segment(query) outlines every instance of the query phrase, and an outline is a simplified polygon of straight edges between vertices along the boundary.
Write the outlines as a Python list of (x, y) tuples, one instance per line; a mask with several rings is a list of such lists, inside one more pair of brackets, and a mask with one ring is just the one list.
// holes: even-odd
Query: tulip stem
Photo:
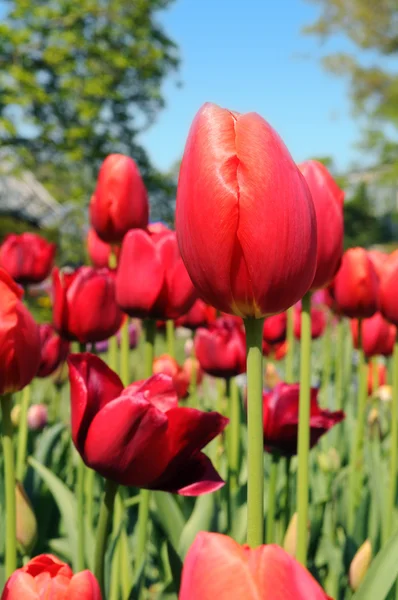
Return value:
[(104, 494), (100, 509), (99, 520), (98, 520), (94, 561), (94, 573), (99, 583), (102, 593), (103, 598), (105, 598), (104, 562), (106, 549), (112, 518), (114, 504), (116, 493), (118, 488), (118, 484), (107, 479), (105, 482)]
[(11, 419), (11, 412), (12, 404), (11, 395), (0, 395), (2, 418), (2, 442), (4, 461), (5, 502), (5, 578), (10, 577), (17, 567), (16, 525), (16, 486), (14, 466), (13, 427)]
[(290, 522), (290, 484), (291, 476), (290, 474), (291, 458), (286, 456), (285, 461), (285, 503), (284, 507), (285, 511), (284, 512), (284, 533), (286, 532)]
[(85, 491), (86, 513), (86, 517), (90, 529), (93, 525), (93, 513), (94, 491), (95, 475), (95, 471), (87, 467), (86, 469), (85, 482)]
[(129, 362), (130, 354), (129, 327), (129, 320), (127, 317), (121, 329), (120, 356), (121, 361), (120, 364), (120, 374), (122, 382), (126, 388), (130, 381), (130, 366)]
[(154, 351), (155, 338), (156, 330), (156, 323), (154, 319), (149, 319), (144, 321), (145, 336), (144, 349), (144, 377), (147, 378), (151, 377), (153, 369)]
[(288, 383), (294, 383), (294, 307), (292, 307), (287, 310), (287, 330), (286, 334), (287, 338), (287, 345), (288, 345), (286, 358), (285, 365), (285, 381)]
[(358, 366), (357, 370), (358, 378), (358, 399), (356, 427), (354, 440), (351, 451), (349, 478), (349, 498), (348, 521), (348, 532), (352, 533), (354, 525), (355, 513), (358, 503), (358, 486), (362, 469), (361, 466), (361, 458), (365, 428), (365, 418), (367, 394), (367, 372), (368, 366), (366, 362), (362, 344), (362, 319), (358, 320)]
[(175, 335), (174, 320), (170, 319), (166, 321), (166, 334), (167, 348), (168, 355), (175, 359)]
[(107, 355), (108, 361), (108, 365), (113, 371), (117, 372), (118, 368), (118, 344), (116, 336), (112, 336), (108, 341), (108, 351)]
[(191, 373), (189, 391), (189, 397), (190, 395), (189, 402), (191, 407), (195, 408), (199, 408), (198, 404), (197, 391), (197, 365), (196, 361), (194, 345), (192, 345), (191, 358)]
[[(120, 537), (116, 545), (114, 551), (111, 568), (111, 578), (110, 585), (109, 600), (119, 600), (120, 582), (121, 553), (120, 542)], [(121, 499), (119, 491), (116, 495), (114, 510), (113, 527), (113, 535), (115, 539), (122, 525), (124, 508), (122, 499)]]
[(371, 393), (374, 394), (377, 390), (379, 387), (379, 368), (378, 356), (373, 356), (371, 362), (371, 371), (372, 375), (371, 379), (372, 383), (372, 388)]
[(301, 324), (300, 361), (300, 382), (299, 405), (298, 451), (297, 496), (297, 510), (298, 514), (297, 535), (297, 560), (306, 566), (307, 554), (308, 509), (309, 495), (309, 460), (310, 438), (310, 401), (311, 379), (311, 316), (310, 312), (311, 304), (311, 294), (309, 291), (302, 299)]
[(335, 371), (335, 387), (336, 403), (335, 410), (341, 410), (343, 406), (343, 383), (344, 361), (344, 321), (340, 317), (337, 324), (337, 339), (336, 348)]
[[(331, 338), (331, 325), (329, 315), (327, 315), (326, 320), (326, 326), (323, 338), (323, 362), (322, 385), (323, 389), (326, 390), (328, 385), (330, 381), (331, 369), (331, 351), (332, 347)], [(328, 398), (328, 394), (326, 392), (325, 396)]]
[(390, 484), (388, 498), (388, 505), (386, 513), (386, 523), (385, 530), (388, 537), (393, 533), (392, 528), (392, 521), (395, 508), (397, 472), (397, 459), (398, 437), (398, 334), (394, 346), (392, 362), (392, 388), (391, 411), (391, 428), (390, 451)]
[(278, 473), (279, 455), (273, 452), (271, 459), (271, 463), (269, 475), (268, 494), (268, 504), (266, 528), (266, 543), (269, 544), (275, 543), (275, 518), (276, 496), (277, 477)]
[(21, 396), (19, 421), (18, 440), (17, 452), (16, 471), (16, 479), (22, 483), (23, 480), (25, 469), (28, 432), (28, 428), (27, 415), (30, 403), (31, 389), (28, 384), (22, 391)]
[(86, 467), (79, 455), (78, 459), (77, 472), (77, 488), (76, 492), (77, 500), (77, 534), (78, 538), (77, 557), (77, 570), (81, 571), (85, 569), (85, 553), (84, 546), (85, 548), (84, 521), (84, 496), (85, 474)]
[(229, 417), (230, 415), (229, 434), (230, 447), (229, 456), (229, 475), (230, 481), (229, 483), (231, 496), (234, 496), (238, 489), (239, 481), (240, 442), (241, 416), (240, 396), (238, 386), (235, 378), (231, 378), (230, 382)]
[(262, 336), (264, 319), (245, 318), (244, 322), (246, 333), (247, 355), (247, 384), (248, 426), (247, 430), (248, 440), (248, 455), (247, 460), (248, 464), (247, 519), (247, 542), (250, 547), (257, 547), (263, 543), (264, 527), (264, 466), (263, 427), (263, 368), (262, 345)]

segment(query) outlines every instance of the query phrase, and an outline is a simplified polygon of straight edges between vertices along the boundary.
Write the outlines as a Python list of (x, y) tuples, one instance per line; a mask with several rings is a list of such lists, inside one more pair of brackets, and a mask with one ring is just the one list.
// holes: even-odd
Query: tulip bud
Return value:
[(23, 554), (30, 554), (37, 540), (37, 521), (33, 509), (29, 500), (21, 483), (17, 482), (16, 487), (16, 531), (17, 541), (22, 550)]
[(43, 429), (46, 425), (48, 421), (48, 410), (45, 404), (37, 404), (31, 406), (28, 411), (27, 418), (28, 422), (28, 426), (31, 431), (39, 431)]
[(290, 522), (286, 531), (283, 543), (283, 547), (286, 552), (295, 558), (296, 553), (297, 543), (297, 520), (298, 516), (296, 511), (291, 518)]
[(20, 421), (21, 408), (19, 404), (18, 405), (14, 405), (14, 406), (11, 411), (11, 420), (14, 427), (17, 428), (19, 427)]
[(350, 586), (353, 591), (357, 591), (365, 576), (369, 567), (372, 557), (372, 548), (370, 540), (366, 540), (360, 547), (356, 553), (351, 563), (349, 570), (349, 582)]

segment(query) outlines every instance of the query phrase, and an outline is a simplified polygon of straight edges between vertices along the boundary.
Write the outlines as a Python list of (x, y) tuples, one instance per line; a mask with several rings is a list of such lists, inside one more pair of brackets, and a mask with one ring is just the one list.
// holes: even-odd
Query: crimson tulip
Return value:
[(74, 574), (69, 566), (51, 554), (42, 554), (33, 558), (24, 566), (13, 573), (6, 583), (0, 600), (42, 600), (51, 598), (51, 600), (101, 600), (101, 593), (98, 582), (92, 573), (87, 570)]
[(163, 320), (174, 319), (184, 314), (191, 308), (197, 297), (196, 292), (185, 268), (178, 249), (175, 233), (171, 231), (152, 234), (139, 230), (133, 230), (128, 233), (123, 240), (116, 279), (116, 293), (117, 301), (122, 310), (133, 317), (159, 319)]
[(215, 321), (217, 315), (214, 307), (208, 305), (200, 299), (197, 299), (188, 312), (176, 320), (176, 326), (185, 327), (192, 330), (195, 330), (199, 327), (205, 327), (210, 323)]
[[(311, 317), (311, 335), (312, 339), (316, 339), (322, 336), (325, 330), (326, 326), (326, 317), (325, 310), (321, 308), (312, 307), (310, 315)], [(294, 310), (294, 334), (297, 339), (301, 339), (301, 306), (296, 306)]]
[[(396, 337), (396, 327), (385, 320), (378, 311), (372, 318), (362, 320), (362, 347), (367, 358), (378, 355), (389, 356), (393, 353), (393, 348)], [(358, 348), (358, 320), (351, 320), (351, 329), (355, 348)]]
[(90, 228), (88, 232), (86, 241), (89, 258), (94, 267), (101, 268), (110, 266), (110, 257), (113, 252), (117, 258), (119, 254), (119, 247), (115, 245), (113, 247), (109, 244), (105, 242), (99, 237), (94, 229)]
[[(265, 449), (270, 452), (276, 452), (286, 456), (294, 456), (297, 452), (298, 425), (299, 419), (299, 384), (292, 384), (280, 383), (272, 391), (263, 393), (263, 409), (264, 443)], [(310, 448), (316, 444), (320, 437), (335, 425), (343, 420), (345, 416), (343, 411), (337, 411), (333, 412), (319, 407), (317, 399), (318, 389), (312, 387), (311, 392), (310, 417)]]
[(327, 595), (309, 572), (282, 548), (273, 544), (250, 548), (246, 545), (242, 546), (232, 539), (219, 533), (200, 532), (196, 537), (186, 556), (183, 568), (179, 600), (330, 600)]
[(77, 340), (81, 343), (98, 342), (113, 336), (120, 329), (124, 316), (116, 303), (115, 290), (115, 281), (113, 273), (107, 269), (96, 269), (86, 266), (80, 268), (73, 272), (64, 272), (54, 269), (53, 274), (53, 325), (62, 337), (71, 340)]
[(199, 328), (196, 333), (194, 341), (195, 354), (203, 371), (216, 377), (229, 378), (245, 372), (246, 368), (246, 348), (244, 332), (242, 326), (227, 317), (220, 317), (207, 328)]
[(306, 180), (311, 193), (316, 213), (317, 229), (317, 255), (315, 276), (310, 289), (315, 290), (324, 287), (332, 281), (339, 268), (343, 252), (344, 223), (343, 214), (344, 192), (339, 187), (326, 167), (320, 162), (313, 160), (309, 160), (300, 164), (299, 167)]
[(164, 354), (154, 360), (152, 371), (155, 374), (162, 373), (171, 377), (173, 382), (173, 384), (179, 398), (184, 398), (188, 395), (188, 391), (190, 382), (189, 376), (173, 357), (167, 354)]
[(89, 208), (91, 225), (102, 240), (109, 243), (120, 243), (127, 232), (134, 228), (145, 228), (148, 223), (148, 201), (146, 189), (136, 164), (130, 157), (120, 154), (111, 154), (104, 161), (100, 169), (95, 191), (91, 199)]
[(28, 385), (38, 371), (41, 355), (39, 330), (32, 316), (22, 302), (23, 291), (13, 280), (5, 270), (0, 268), (0, 395), (9, 393), (19, 390)]
[(68, 341), (62, 338), (57, 334), (52, 325), (47, 323), (38, 325), (41, 345), (41, 360), (37, 376), (41, 378), (51, 375), (59, 366), (65, 362), (70, 349), (70, 345)]
[(386, 263), (389, 259), (390, 255), (386, 253), (376, 249), (372, 250), (369, 250), (368, 254), (370, 258), (380, 279), (381, 277)]
[(288, 350), (288, 344), (287, 340), (273, 344), (269, 344), (263, 340), (262, 349), (263, 355), (278, 361), (283, 359), (286, 355)]
[(56, 249), (56, 245), (47, 241), (37, 234), (31, 233), (24, 233), (20, 235), (11, 234), (6, 237), (3, 243), (0, 247), (0, 267), (4, 268), (11, 276), (14, 280), (23, 285), (42, 282), (50, 273), (53, 265)]
[(374, 315), (377, 309), (378, 301), (379, 282), (377, 274), (372, 262), (366, 250), (358, 247), (347, 250), (343, 256), (341, 267), (331, 285), (330, 290), (339, 311), (346, 316), (352, 318), (369, 318)]
[(228, 419), (215, 412), (206, 413), (192, 408), (178, 407), (177, 394), (170, 376), (158, 374), (147, 380), (138, 382), (124, 388), (119, 378), (100, 358), (88, 353), (70, 355), (68, 360), (71, 389), (71, 405), (72, 439), (84, 462), (103, 476), (120, 484), (149, 489), (163, 490), (178, 494), (195, 496), (214, 491), (223, 486), (223, 481), (215, 470), (210, 459), (200, 450), (227, 427)]
[(181, 165), (178, 185), (176, 211), (176, 229), (181, 253), (189, 274), (202, 299), (222, 311), (245, 317), (260, 317), (281, 312), (303, 297), (312, 284), (316, 263), (316, 218), (313, 204), (307, 184), (282, 141), (269, 124), (256, 113), (241, 114), (207, 103), (197, 113), (190, 130)]
[(269, 317), (264, 320), (263, 333), (263, 341), (269, 344), (275, 344), (284, 341), (286, 337), (287, 317), (286, 311), (285, 312)]
[(380, 282), (379, 297), (379, 309), (383, 317), (398, 327), (398, 305), (397, 301), (398, 287), (398, 250), (393, 252), (385, 263), (384, 263)]

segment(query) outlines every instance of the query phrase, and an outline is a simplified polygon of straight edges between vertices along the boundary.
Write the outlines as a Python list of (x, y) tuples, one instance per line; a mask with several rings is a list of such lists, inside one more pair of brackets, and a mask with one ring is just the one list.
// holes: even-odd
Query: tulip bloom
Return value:
[(198, 359), (187, 358), (182, 366), (179, 365), (176, 360), (167, 354), (164, 354), (154, 360), (152, 370), (154, 374), (162, 373), (171, 377), (173, 381), (173, 384), (179, 398), (184, 400), (188, 395), (189, 387), (191, 382), (193, 363), (195, 360), (196, 378), (196, 383), (200, 384), (203, 377), (203, 373), (197, 360)]
[(358, 247), (347, 250), (343, 256), (342, 263), (340, 268), (331, 286), (331, 292), (339, 311), (346, 316), (352, 318), (369, 318), (374, 315), (377, 309), (379, 285), (377, 273), (370, 258), (366, 250)]
[[(396, 337), (396, 327), (385, 320), (378, 311), (372, 318), (362, 320), (362, 347), (367, 358), (378, 355), (389, 356), (393, 353), (393, 348)], [(358, 348), (358, 320), (351, 320), (351, 329), (355, 348)]]
[(74, 575), (70, 567), (56, 557), (50, 554), (43, 554), (33, 558), (23, 567), (15, 571), (8, 580), (2, 593), (1, 600), (41, 600), (47, 598), (54, 600), (101, 600), (102, 598), (98, 582), (92, 573), (88, 570), (80, 572)]
[(11, 276), (17, 282), (24, 285), (34, 283), (39, 283), (46, 279), (50, 273), (53, 265), (56, 249), (55, 244), (48, 242), (37, 234), (29, 233), (24, 233), (20, 235), (13, 234), (8, 235), (3, 243), (0, 247), (0, 267), (4, 268)]
[(398, 250), (391, 254), (388, 260), (384, 264), (380, 283), (379, 296), (379, 309), (383, 317), (398, 327), (398, 305), (397, 301), (398, 287)]
[(100, 170), (95, 191), (91, 199), (89, 208), (91, 225), (102, 240), (109, 243), (120, 243), (125, 235), (130, 229), (147, 227), (148, 222), (148, 203), (147, 192), (136, 164), (130, 157), (120, 154), (111, 154), (104, 161)]
[(208, 303), (222, 311), (245, 317), (260, 317), (281, 312), (302, 298), (312, 284), (316, 262), (316, 221), (314, 207), (308, 187), (283, 142), (269, 124), (256, 113), (241, 114), (207, 103), (198, 111), (190, 130), (181, 165), (178, 185), (176, 211), (176, 229), (181, 253), (189, 274), (201, 297)]
[(370, 259), (371, 259), (375, 269), (380, 279), (381, 277), (385, 266), (388, 260), (390, 255), (384, 252), (377, 250), (370, 250), (368, 253)]
[(120, 484), (195, 496), (214, 491), (223, 486), (223, 481), (215, 470), (210, 459), (200, 450), (227, 427), (228, 419), (215, 412), (206, 413), (190, 408), (178, 407), (177, 393), (169, 376), (158, 374), (145, 381), (138, 382), (124, 388), (118, 376), (98, 357), (85, 353), (70, 356), (68, 360), (71, 388), (71, 405), (72, 439), (84, 462), (103, 476)]
[(182, 576), (179, 600), (324, 600), (328, 600), (328, 597), (310, 573), (290, 555), (277, 545), (263, 545), (254, 549), (239, 544), (227, 536), (217, 533), (200, 532), (196, 537), (185, 558)]
[(263, 341), (269, 344), (275, 344), (284, 341), (286, 337), (287, 317), (286, 311), (285, 312), (266, 318), (264, 322), (263, 333)]
[(86, 241), (89, 258), (94, 267), (99, 268), (110, 267), (110, 258), (113, 251), (117, 257), (119, 254), (119, 246), (113, 246), (103, 241), (97, 234), (94, 229), (90, 228), (88, 232)]
[(38, 328), (33, 318), (21, 300), (23, 293), (22, 289), (15, 283), (5, 270), (0, 268), (0, 395), (5, 394), (19, 390), (28, 385), (36, 374), (40, 363), (40, 338)]
[(370, 395), (374, 392), (379, 388), (387, 383), (387, 369), (385, 365), (381, 363), (378, 363), (377, 368), (377, 380), (374, 376), (376, 375), (373, 365), (370, 361), (368, 364), (368, 374), (367, 381), (368, 395)]
[(286, 355), (288, 350), (288, 342), (284, 341), (273, 344), (269, 344), (263, 340), (262, 349), (263, 355), (270, 358), (278, 361), (283, 359)]
[[(326, 315), (324, 309), (313, 307), (311, 310), (311, 335), (312, 339), (316, 339), (322, 336), (326, 327)], [(296, 306), (294, 312), (294, 334), (297, 339), (301, 339), (301, 308), (298, 306)]]
[(185, 268), (178, 249), (175, 233), (171, 231), (152, 234), (138, 230), (128, 232), (123, 241), (116, 279), (116, 289), (117, 301), (122, 310), (133, 317), (142, 318), (150, 318), (163, 320), (174, 319), (184, 314), (191, 308), (197, 297), (196, 292)]
[(70, 346), (69, 342), (58, 335), (50, 324), (46, 323), (38, 325), (41, 345), (41, 360), (37, 376), (42, 378), (50, 375), (63, 363), (64, 363), (69, 353)]
[(176, 327), (180, 326), (195, 330), (199, 327), (204, 327), (216, 320), (216, 309), (213, 307), (208, 305), (200, 299), (197, 299), (189, 311), (178, 319), (176, 321)]
[(207, 328), (199, 328), (196, 333), (194, 341), (195, 354), (203, 371), (216, 377), (229, 378), (240, 374), (246, 372), (246, 348), (245, 337), (242, 326), (227, 317), (221, 317)]
[(81, 343), (98, 342), (113, 336), (119, 329), (123, 320), (123, 314), (116, 303), (114, 274), (107, 269), (97, 270), (91, 267), (81, 267), (74, 272), (70, 273), (53, 270), (53, 325), (62, 337), (71, 340), (77, 340)]
[(310, 289), (314, 290), (325, 287), (334, 277), (338, 271), (343, 253), (344, 226), (343, 215), (344, 192), (340, 189), (327, 169), (321, 162), (310, 160), (300, 164), (299, 167), (306, 180), (311, 193), (315, 209), (317, 221), (317, 255), (315, 276)]
[[(299, 415), (299, 384), (292, 384), (280, 383), (271, 392), (263, 393), (263, 409), (264, 443), (265, 449), (270, 452), (276, 452), (286, 456), (294, 456), (297, 452), (298, 427)], [(320, 437), (335, 425), (343, 420), (345, 416), (343, 411), (332, 412), (320, 408), (317, 401), (318, 389), (312, 387), (311, 391), (310, 420), (310, 448), (316, 444)]]

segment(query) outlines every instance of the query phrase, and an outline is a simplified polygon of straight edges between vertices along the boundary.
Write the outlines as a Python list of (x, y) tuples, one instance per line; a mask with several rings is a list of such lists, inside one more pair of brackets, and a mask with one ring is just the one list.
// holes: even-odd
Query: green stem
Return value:
[[(120, 538), (115, 548), (112, 561), (109, 600), (119, 600), (120, 580), (120, 569), (121, 565), (120, 554)], [(123, 502), (120, 496), (120, 491), (116, 495), (114, 510), (113, 527), (113, 535), (115, 539), (117, 536), (123, 520)]]
[(77, 500), (77, 536), (78, 540), (77, 555), (77, 570), (81, 571), (85, 569), (85, 547), (84, 514), (84, 495), (85, 475), (86, 467), (79, 455), (78, 459), (77, 472), (77, 488), (76, 492)]
[(263, 436), (263, 369), (262, 346), (263, 319), (248, 318), (244, 320), (246, 332), (247, 356), (247, 385), (248, 425), (247, 429), (248, 441), (248, 455), (247, 460), (248, 466), (247, 513), (247, 542), (249, 546), (254, 547), (263, 544), (264, 520), (264, 459)]
[(152, 373), (153, 366), (154, 352), (155, 336), (156, 332), (156, 322), (151, 319), (144, 321), (145, 338), (144, 345), (144, 377), (147, 378), (151, 377)]
[(394, 348), (392, 362), (392, 388), (391, 411), (391, 428), (390, 451), (390, 471), (388, 501), (388, 505), (386, 515), (386, 531), (389, 537), (392, 534), (393, 518), (395, 510), (395, 505), (397, 481), (397, 460), (398, 438), (398, 336), (393, 347)]
[(28, 434), (28, 428), (27, 415), (30, 403), (31, 393), (31, 388), (29, 385), (22, 389), (20, 407), (20, 418), (18, 434), (17, 459), (16, 464), (16, 478), (21, 482), (23, 481), (26, 464), (26, 457)]
[(194, 344), (192, 347), (191, 358), (192, 362), (191, 363), (191, 372), (189, 392), (189, 402), (191, 407), (195, 408), (199, 408), (198, 404), (197, 391), (197, 378), (196, 359), (195, 355)]
[(118, 486), (115, 482), (106, 479), (105, 484), (104, 495), (101, 506), (97, 528), (96, 537), (96, 542), (94, 560), (94, 573), (99, 583), (102, 593), (103, 599), (105, 596), (104, 562), (107, 543), (111, 523), (115, 498)]
[(291, 477), (290, 472), (291, 458), (286, 456), (285, 461), (285, 493), (284, 516), (284, 533), (286, 532), (290, 522), (290, 483)]
[(343, 385), (344, 363), (344, 321), (340, 317), (337, 324), (336, 356), (335, 361), (335, 383), (336, 405), (336, 410), (342, 410), (343, 404)]
[(85, 478), (85, 491), (86, 491), (85, 495), (86, 511), (87, 521), (90, 528), (93, 526), (93, 513), (94, 491), (95, 475), (95, 471), (87, 467)]
[(129, 320), (130, 319), (126, 318), (121, 330), (120, 357), (120, 374), (123, 385), (127, 387), (130, 382), (129, 367), (130, 349), (129, 330)]
[(108, 350), (107, 359), (108, 365), (113, 371), (117, 372), (118, 368), (118, 344), (116, 336), (114, 336), (108, 339)]
[(326, 327), (323, 338), (323, 361), (322, 384), (322, 388), (327, 388), (330, 381), (331, 371), (331, 351), (332, 347), (331, 338), (331, 326), (330, 321), (329, 314), (327, 314), (326, 323)]
[(240, 434), (241, 424), (240, 420), (241, 416), (240, 398), (239, 389), (235, 378), (230, 379), (230, 402), (229, 411), (230, 421), (228, 429), (230, 434), (229, 439), (230, 443), (229, 458), (229, 468), (230, 490), (231, 497), (235, 495), (239, 486), (239, 477), (240, 447)]
[(11, 419), (11, 412), (12, 404), (11, 395), (2, 395), (0, 398), (2, 417), (2, 442), (4, 461), (5, 508), (5, 573), (4, 573), (6, 580), (16, 570), (17, 566), (16, 524), (16, 484), (14, 466), (13, 427)]
[(358, 327), (358, 401), (355, 435), (350, 458), (349, 487), (348, 531), (352, 534), (355, 518), (355, 512), (358, 505), (359, 493), (359, 486), (362, 468), (361, 464), (364, 434), (365, 430), (365, 419), (367, 395), (367, 372), (368, 366), (366, 363), (364, 352), (362, 346), (362, 321), (358, 320)]
[(379, 367), (378, 357), (374, 356), (371, 361), (372, 377), (372, 389), (371, 393), (374, 394), (379, 387), (379, 372), (378, 365)]
[(302, 300), (301, 323), (301, 337), (300, 350), (301, 354), (300, 367), (299, 419), (298, 436), (298, 462), (297, 485), (297, 510), (298, 514), (297, 533), (297, 560), (306, 566), (307, 554), (307, 542), (309, 487), (309, 460), (310, 438), (310, 398), (311, 376), (311, 317), (310, 313), (311, 301), (311, 294), (307, 293)]
[(287, 342), (288, 346), (285, 365), (286, 365), (285, 379), (287, 383), (293, 383), (294, 379), (294, 320), (294, 307), (290, 307), (287, 312)]
[(169, 355), (173, 358), (175, 358), (175, 340), (174, 321), (170, 319), (166, 321), (166, 332), (167, 350)]
[(266, 543), (269, 544), (275, 543), (275, 518), (276, 496), (277, 477), (278, 473), (279, 455), (274, 453), (271, 458), (271, 463), (269, 476), (268, 493), (268, 506), (266, 528)]

